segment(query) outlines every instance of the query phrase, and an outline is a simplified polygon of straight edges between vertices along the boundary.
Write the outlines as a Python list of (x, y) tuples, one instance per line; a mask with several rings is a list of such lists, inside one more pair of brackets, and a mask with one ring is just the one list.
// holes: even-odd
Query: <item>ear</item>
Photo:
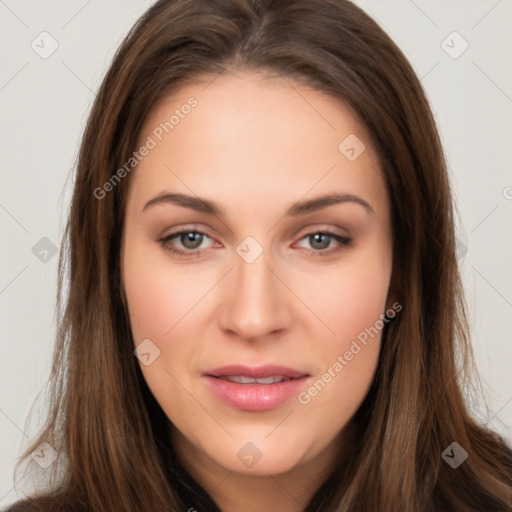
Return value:
[(393, 304), (397, 303), (399, 302), (398, 295), (394, 292), (390, 293), (389, 292), (386, 301), (386, 310), (392, 308)]
[(402, 310), (401, 299), (401, 294), (399, 289), (398, 280), (394, 272), (393, 272), (390, 283), (386, 300), (386, 311), (389, 309), (394, 309), (393, 306), (399, 304)]
[(127, 310), (127, 299), (123, 283), (121, 283), (121, 287), (120, 291), (121, 299), (123, 305), (126, 310)]
[(124, 283), (125, 282), (124, 277), (124, 267), (123, 262), (124, 246), (123, 242), (124, 236), (122, 237), (121, 248), (119, 254), (119, 277), (120, 281), (119, 285), (119, 289), (121, 301), (126, 312), (128, 313), (128, 303)]
[(125, 289), (124, 283), (124, 279), (122, 277), (122, 273), (121, 275), (121, 280), (119, 288), (120, 298), (126, 313), (128, 313), (128, 301)]
[(119, 275), (120, 274), (119, 292), (121, 301), (123, 305), (124, 309), (128, 316), (128, 302), (127, 298), (124, 284), (124, 280), (122, 268), (121, 267)]

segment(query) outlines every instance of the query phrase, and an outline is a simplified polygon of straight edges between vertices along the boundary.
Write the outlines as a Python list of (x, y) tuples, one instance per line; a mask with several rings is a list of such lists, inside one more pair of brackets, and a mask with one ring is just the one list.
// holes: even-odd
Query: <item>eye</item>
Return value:
[[(211, 238), (207, 233), (197, 230), (190, 229), (186, 230), (183, 230), (176, 232), (158, 240), (165, 249), (179, 256), (201, 256), (202, 250), (196, 251), (201, 245), (205, 238)], [(176, 238), (186, 250), (176, 248), (173, 242)]]
[[(189, 257), (193, 256), (198, 257), (204, 253), (201, 247), (206, 238), (213, 240), (208, 234), (202, 231), (193, 229), (183, 229), (158, 240), (159, 243), (167, 250), (181, 257)], [(311, 245), (312, 249), (307, 250), (308, 253), (317, 256), (327, 256), (341, 251), (351, 243), (351, 239), (347, 237), (328, 231), (319, 231), (310, 233), (301, 238), (300, 241), (307, 240)], [(328, 250), (324, 249), (328, 249), (334, 240), (335, 246)], [(179, 242), (183, 248), (176, 247), (176, 242)]]
[[(328, 231), (317, 231), (319, 232), (310, 233), (304, 236), (301, 240), (307, 240), (313, 248), (315, 250), (308, 250), (308, 253), (320, 256), (328, 256), (337, 253), (347, 247), (351, 243), (351, 239), (347, 237)], [(329, 247), (333, 240), (337, 245), (326, 251), (325, 249)]]

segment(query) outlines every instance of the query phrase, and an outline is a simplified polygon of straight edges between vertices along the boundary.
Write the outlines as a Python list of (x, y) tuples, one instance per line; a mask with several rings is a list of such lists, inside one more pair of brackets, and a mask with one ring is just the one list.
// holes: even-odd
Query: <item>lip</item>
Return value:
[(205, 375), (217, 377), (224, 376), (237, 376), (241, 375), (256, 378), (263, 378), (278, 375), (291, 378), (298, 378), (309, 373), (300, 370), (278, 365), (271, 365), (269, 364), (256, 367), (252, 367), (243, 365), (230, 365), (221, 367), (204, 372)]
[[(298, 394), (310, 375), (302, 371), (278, 365), (267, 365), (256, 367), (251, 367), (240, 365), (230, 365), (206, 371), (203, 375), (213, 393), (225, 403), (237, 409), (248, 411), (262, 411), (274, 409), (282, 405), (293, 396)], [(277, 375), (287, 377), (291, 380), (270, 384), (242, 384), (219, 378), (224, 376), (246, 376), (254, 378), (263, 378)]]

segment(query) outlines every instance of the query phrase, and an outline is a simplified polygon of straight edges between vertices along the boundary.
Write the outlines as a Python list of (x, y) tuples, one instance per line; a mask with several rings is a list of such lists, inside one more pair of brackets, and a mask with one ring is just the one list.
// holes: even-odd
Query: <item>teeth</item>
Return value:
[(260, 384), (269, 384), (278, 383), (286, 380), (290, 380), (290, 377), (278, 376), (272, 376), (264, 378), (254, 378), (246, 376), (223, 376), (222, 379), (241, 384), (251, 384), (255, 383)]

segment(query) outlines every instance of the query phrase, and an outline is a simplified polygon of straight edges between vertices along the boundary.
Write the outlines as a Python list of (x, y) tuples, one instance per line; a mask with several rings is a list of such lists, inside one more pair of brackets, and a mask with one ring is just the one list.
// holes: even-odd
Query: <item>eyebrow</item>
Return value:
[[(320, 210), (335, 204), (346, 203), (353, 203), (358, 204), (365, 208), (369, 213), (374, 214), (374, 210), (368, 202), (361, 198), (352, 194), (346, 194), (333, 193), (292, 204), (285, 214), (285, 216), (296, 217)], [(146, 203), (142, 211), (146, 211), (150, 207), (163, 204), (173, 204), (205, 213), (218, 216), (224, 216), (224, 211), (221, 206), (211, 200), (179, 193), (164, 192), (160, 194)]]

